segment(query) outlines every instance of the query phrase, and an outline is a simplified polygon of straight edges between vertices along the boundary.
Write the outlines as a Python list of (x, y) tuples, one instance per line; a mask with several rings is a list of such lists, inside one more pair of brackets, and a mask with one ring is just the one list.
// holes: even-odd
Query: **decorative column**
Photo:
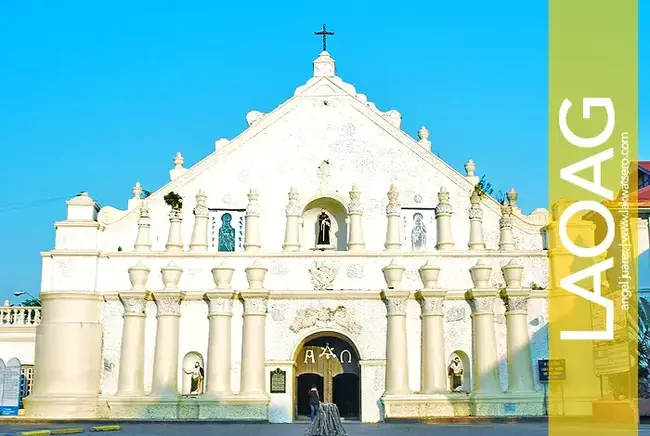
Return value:
[(387, 251), (395, 251), (401, 249), (400, 224), (401, 207), (398, 201), (399, 197), (399, 192), (397, 188), (394, 184), (391, 184), (390, 190), (387, 194), (389, 202), (386, 208), (386, 213), (388, 221), (385, 247)]
[(195, 252), (203, 252), (207, 251), (208, 245), (208, 210), (206, 203), (207, 197), (203, 190), (199, 190), (196, 196), (196, 205), (194, 209), (194, 215), (195, 217), (193, 230), (190, 245), (190, 251)]
[(245, 251), (256, 252), (260, 250), (261, 246), (259, 224), (260, 210), (258, 202), (259, 195), (255, 189), (251, 189), (249, 192), (248, 197), (249, 202), (246, 209), (245, 220), (245, 224), (244, 247)]
[(452, 208), (449, 202), (449, 193), (443, 185), (438, 194), (439, 202), (435, 209), (437, 232), (437, 239), (436, 250), (452, 250), (454, 247), (451, 225)]
[(215, 290), (205, 294), (205, 298), (208, 303), (209, 334), (208, 345), (206, 388), (206, 395), (215, 396), (227, 395), (231, 394), (231, 323), (234, 292), (231, 287), (231, 283), (234, 269), (226, 265), (225, 260), (221, 265), (212, 269), (213, 280), (216, 286)]
[(185, 294), (179, 290), (178, 286), (183, 270), (172, 262), (166, 267), (161, 268), (164, 289), (154, 294), (155, 303), (157, 308), (157, 325), (153, 371), (152, 396), (178, 396), (178, 381), (179, 333), (180, 305)]
[(510, 251), (515, 249), (514, 240), (512, 230), (512, 219), (513, 209), (511, 205), (503, 205), (501, 208), (502, 215), (499, 221), (500, 231), (499, 250), (504, 251)]
[(170, 225), (168, 239), (167, 243), (165, 247), (167, 252), (183, 252), (182, 229), (181, 225), (182, 221), (182, 210), (180, 205), (177, 207), (172, 207), (172, 208), (169, 214)]
[(285, 235), (283, 247), (283, 251), (296, 251), (300, 250), (299, 232), (301, 212), (299, 201), (299, 193), (295, 187), (292, 187), (288, 195), (289, 201), (286, 207), (286, 222)]
[(381, 294), (387, 309), (386, 358), (385, 381), (385, 388), (384, 395), (399, 395), (412, 393), (409, 388), (408, 367), (407, 342), (406, 311), (407, 301), (410, 295), (410, 291), (401, 289), (401, 282), (405, 268), (396, 264), (394, 260), (390, 264), (382, 269), (388, 288)]
[(144, 396), (144, 365), (146, 306), (145, 296), (146, 292), (146, 285), (150, 271), (141, 260), (127, 271), (132, 285), (130, 292), (120, 293), (119, 297), (124, 307), (122, 341), (121, 345), (117, 396)]
[(501, 291), (500, 296), (505, 305), (506, 311), (508, 375), (508, 393), (535, 392), (531, 363), (530, 342), (528, 331), (527, 308), (531, 290), (522, 287), (523, 266), (518, 265), (514, 260), (502, 267), (502, 269), (506, 284), (506, 288)]
[(485, 243), (484, 241), (482, 223), (483, 211), (481, 207), (481, 196), (478, 189), (475, 188), (472, 192), (470, 199), (471, 206), (468, 211), (470, 222), (470, 228), (469, 241), (468, 245), (470, 250), (485, 250)]
[(240, 395), (257, 397), (262, 396), (266, 397), (265, 362), (266, 315), (269, 292), (263, 286), (264, 279), (268, 269), (256, 263), (246, 269), (246, 274), (249, 285), (248, 290), (239, 292), (244, 304), (243, 322), (242, 345)]
[(444, 300), (446, 295), (446, 291), (437, 289), (437, 284), (440, 268), (432, 263), (431, 258), (419, 270), (420, 275), (424, 288), (416, 293), (416, 298), (420, 301), (421, 311), (422, 334), (421, 341), (421, 384), (420, 393), (424, 394), (441, 393), (447, 391), (447, 379), (444, 338), (443, 315)]
[(150, 232), (150, 223), (149, 208), (147, 202), (143, 201), (140, 206), (140, 217), (138, 221), (138, 230), (136, 240), (134, 246), (135, 251), (150, 251), (152, 246)]
[(473, 362), (472, 368), (473, 372), (474, 393), (481, 394), (492, 394), (501, 393), (499, 377), (496, 338), (494, 323), (494, 304), (497, 292), (489, 286), (492, 269), (482, 258), (474, 267), (470, 268), (474, 288), (468, 291), (466, 296), (472, 312)]
[(349, 224), (349, 232), (347, 246), (349, 252), (359, 252), (364, 251), (365, 247), (363, 228), (363, 209), (360, 202), (361, 192), (355, 183), (349, 193), (350, 199), (351, 200), (348, 206)]

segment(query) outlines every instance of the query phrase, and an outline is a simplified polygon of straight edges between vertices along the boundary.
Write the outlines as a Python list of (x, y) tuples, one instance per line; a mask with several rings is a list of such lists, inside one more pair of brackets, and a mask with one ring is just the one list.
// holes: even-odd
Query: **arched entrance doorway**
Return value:
[(308, 337), (299, 348), (295, 356), (296, 378), (296, 391), (294, 400), (295, 414), (298, 419), (309, 417), (308, 393), (312, 386), (316, 385), (322, 402), (327, 402), (336, 404), (342, 417), (349, 419), (358, 419), (360, 415), (361, 392), (359, 355), (355, 347), (348, 338), (340, 334), (332, 332), (321, 332)]

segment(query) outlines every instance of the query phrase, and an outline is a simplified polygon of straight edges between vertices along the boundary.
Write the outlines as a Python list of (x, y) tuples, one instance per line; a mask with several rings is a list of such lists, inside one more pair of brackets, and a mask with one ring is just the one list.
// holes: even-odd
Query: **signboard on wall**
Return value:
[(20, 402), (21, 382), (21, 364), (19, 360), (15, 358), (11, 358), (6, 365), (4, 373), (4, 380), (0, 408), (0, 416), (17, 416)]
[(538, 378), (540, 382), (547, 382), (550, 380), (566, 380), (566, 365), (564, 359), (538, 359)]
[(270, 391), (273, 395), (273, 393), (286, 393), (286, 371), (282, 371), (279, 367), (270, 373)]

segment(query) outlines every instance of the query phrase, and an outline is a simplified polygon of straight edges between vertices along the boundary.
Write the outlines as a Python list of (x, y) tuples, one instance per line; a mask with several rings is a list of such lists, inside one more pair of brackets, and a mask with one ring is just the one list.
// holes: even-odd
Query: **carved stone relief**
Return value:
[(314, 290), (322, 290), (331, 289), (334, 281), (339, 271), (339, 267), (336, 263), (329, 261), (315, 261), (313, 265), (309, 269)]
[(343, 306), (339, 306), (333, 309), (325, 307), (315, 308), (306, 308), (298, 310), (293, 322), (290, 327), (290, 330), (296, 333), (302, 330), (310, 328), (315, 326), (322, 327), (334, 324), (339, 326), (351, 333), (357, 335), (361, 333), (361, 326), (349, 311)]

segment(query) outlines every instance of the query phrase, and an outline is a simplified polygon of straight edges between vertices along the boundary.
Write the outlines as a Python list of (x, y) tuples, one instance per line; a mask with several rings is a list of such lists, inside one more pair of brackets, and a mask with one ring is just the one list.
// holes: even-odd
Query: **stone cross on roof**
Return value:
[(323, 24), (322, 29), (323, 30), (314, 32), (317, 35), (322, 35), (322, 51), (326, 51), (327, 37), (328, 36), (334, 35), (334, 32), (328, 31), (327, 32), (326, 25), (327, 24)]

